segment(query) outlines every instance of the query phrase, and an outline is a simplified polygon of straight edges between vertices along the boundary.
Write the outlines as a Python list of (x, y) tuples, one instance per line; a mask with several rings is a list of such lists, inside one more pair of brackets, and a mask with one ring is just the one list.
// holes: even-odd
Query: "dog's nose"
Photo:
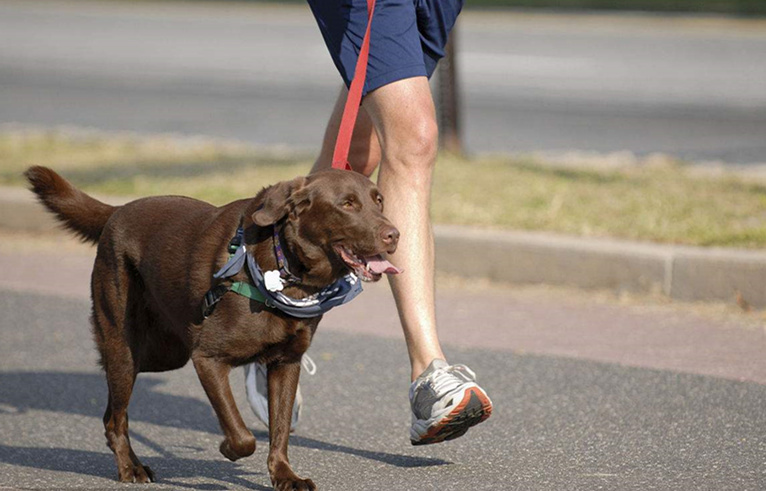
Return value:
[(400, 232), (395, 227), (391, 226), (385, 226), (381, 231), (381, 237), (384, 244), (389, 247), (389, 252), (393, 252), (391, 248), (395, 249), (398, 242), (400, 236)]

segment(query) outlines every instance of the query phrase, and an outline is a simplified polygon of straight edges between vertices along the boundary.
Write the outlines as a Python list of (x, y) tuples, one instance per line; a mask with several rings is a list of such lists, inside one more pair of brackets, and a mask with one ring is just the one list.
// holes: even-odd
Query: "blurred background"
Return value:
[[(587, 151), (607, 153), (628, 151), (640, 155), (661, 152), (684, 160), (738, 163), (766, 162), (766, 22), (756, 16), (766, 14), (766, 3), (754, 0), (625, 0), (469, 0), (459, 23), (455, 40), (459, 119), (464, 150), (470, 154)], [(311, 151), (316, 149), (340, 82), (307, 5), (302, 2), (48, 1), (4, 1), (0, 1), (0, 121), (37, 125), (70, 125), (112, 130), (198, 134)]]

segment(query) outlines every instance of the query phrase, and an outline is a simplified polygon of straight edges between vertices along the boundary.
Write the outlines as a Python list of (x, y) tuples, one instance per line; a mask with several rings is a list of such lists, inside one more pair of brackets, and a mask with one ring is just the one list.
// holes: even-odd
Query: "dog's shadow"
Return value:
[[(262, 472), (249, 471), (247, 464), (234, 463), (223, 460), (214, 460), (194, 459), (179, 457), (154, 457), (141, 459), (144, 464), (161, 472), (159, 483), (175, 487), (214, 491), (229, 489), (225, 484), (205, 483), (191, 483), (177, 480), (184, 479), (202, 478), (251, 489), (268, 490), (273, 488), (257, 484), (246, 478), (250, 476), (263, 476)], [(113, 459), (104, 453), (66, 448), (46, 448), (0, 445), (0, 463), (58, 472), (71, 472), (109, 479), (118, 477)]]
[[(101, 418), (107, 396), (103, 375), (96, 373), (28, 372), (0, 372), (0, 415), (42, 410)], [(193, 397), (173, 395), (156, 390), (165, 380), (149, 375), (141, 375), (134, 389), (131, 406), (140, 406), (131, 412), (131, 421), (139, 421), (161, 426), (178, 428), (216, 434), (221, 434), (216, 417), (210, 405)], [(37, 448), (6, 446), (0, 445), (0, 462), (15, 465), (58, 471), (80, 472), (101, 477), (113, 477), (113, 459), (105, 459), (103, 453), (61, 448)], [(196, 486), (170, 481), (173, 479), (200, 476), (246, 487), (259, 487), (246, 479), (245, 475), (258, 475), (235, 463), (192, 459), (177, 457), (140, 433), (132, 431), (133, 439), (150, 447), (162, 456), (149, 459), (146, 463), (163, 468), (162, 482), (197, 489), (222, 489), (211, 485)], [(293, 434), (290, 439), (291, 445), (318, 450), (343, 453), (403, 468), (432, 466), (450, 464), (443, 460), (352, 448)], [(262, 441), (269, 440), (266, 431), (255, 431), (255, 436)]]

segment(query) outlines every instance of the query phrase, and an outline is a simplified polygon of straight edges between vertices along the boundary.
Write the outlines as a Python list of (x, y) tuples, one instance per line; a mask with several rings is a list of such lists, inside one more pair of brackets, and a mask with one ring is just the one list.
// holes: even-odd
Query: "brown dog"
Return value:
[[(39, 199), (68, 228), (85, 240), (99, 244), (92, 277), (93, 331), (107, 379), (109, 398), (103, 420), (107, 441), (115, 456), (121, 482), (150, 482), (154, 473), (140, 462), (129, 445), (127, 408), (137, 373), (179, 369), (191, 359), (218, 418), (225, 437), (220, 446), (221, 453), (232, 461), (253, 454), (257, 442), (238, 411), (227, 378), (232, 367), (258, 360), (268, 366), (269, 438), (268, 470), (275, 489), (315, 490), (312, 480), (298, 477), (289, 464), (287, 452), (292, 408), (299, 377), (301, 356), (308, 348), (321, 317), (298, 318), (235, 293), (224, 294), (208, 319), (202, 316), (201, 301), (211, 287), (230, 280), (213, 280), (214, 273), (230, 259), (226, 248), (239, 226), (244, 230), (245, 249), (264, 271), (278, 269), (274, 243), (275, 228), (295, 282), (287, 285), (282, 292), (292, 298), (306, 298), (353, 271), (363, 279), (375, 281), (394, 268), (378, 255), (395, 252), (399, 233), (383, 215), (383, 198), (371, 181), (354, 172), (331, 170), (277, 184), (261, 191), (255, 198), (236, 201), (220, 207), (186, 197), (170, 196), (143, 198), (119, 207), (109, 206), (83, 193), (47, 167), (32, 167), (25, 173)], [(252, 282), (245, 268), (230, 279)]]

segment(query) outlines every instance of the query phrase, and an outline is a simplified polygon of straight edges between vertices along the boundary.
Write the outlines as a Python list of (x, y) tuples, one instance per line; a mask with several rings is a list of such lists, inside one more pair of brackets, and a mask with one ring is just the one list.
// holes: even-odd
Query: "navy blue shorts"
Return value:
[[(419, 76), (431, 77), (439, 59), (443, 57), (448, 36), (463, 5), (463, 0), (377, 0), (371, 30), (369, 63), (363, 94), (397, 80)], [(367, 0), (307, 0), (310, 6), (334, 62), (348, 87), (352, 78), (367, 25)]]

